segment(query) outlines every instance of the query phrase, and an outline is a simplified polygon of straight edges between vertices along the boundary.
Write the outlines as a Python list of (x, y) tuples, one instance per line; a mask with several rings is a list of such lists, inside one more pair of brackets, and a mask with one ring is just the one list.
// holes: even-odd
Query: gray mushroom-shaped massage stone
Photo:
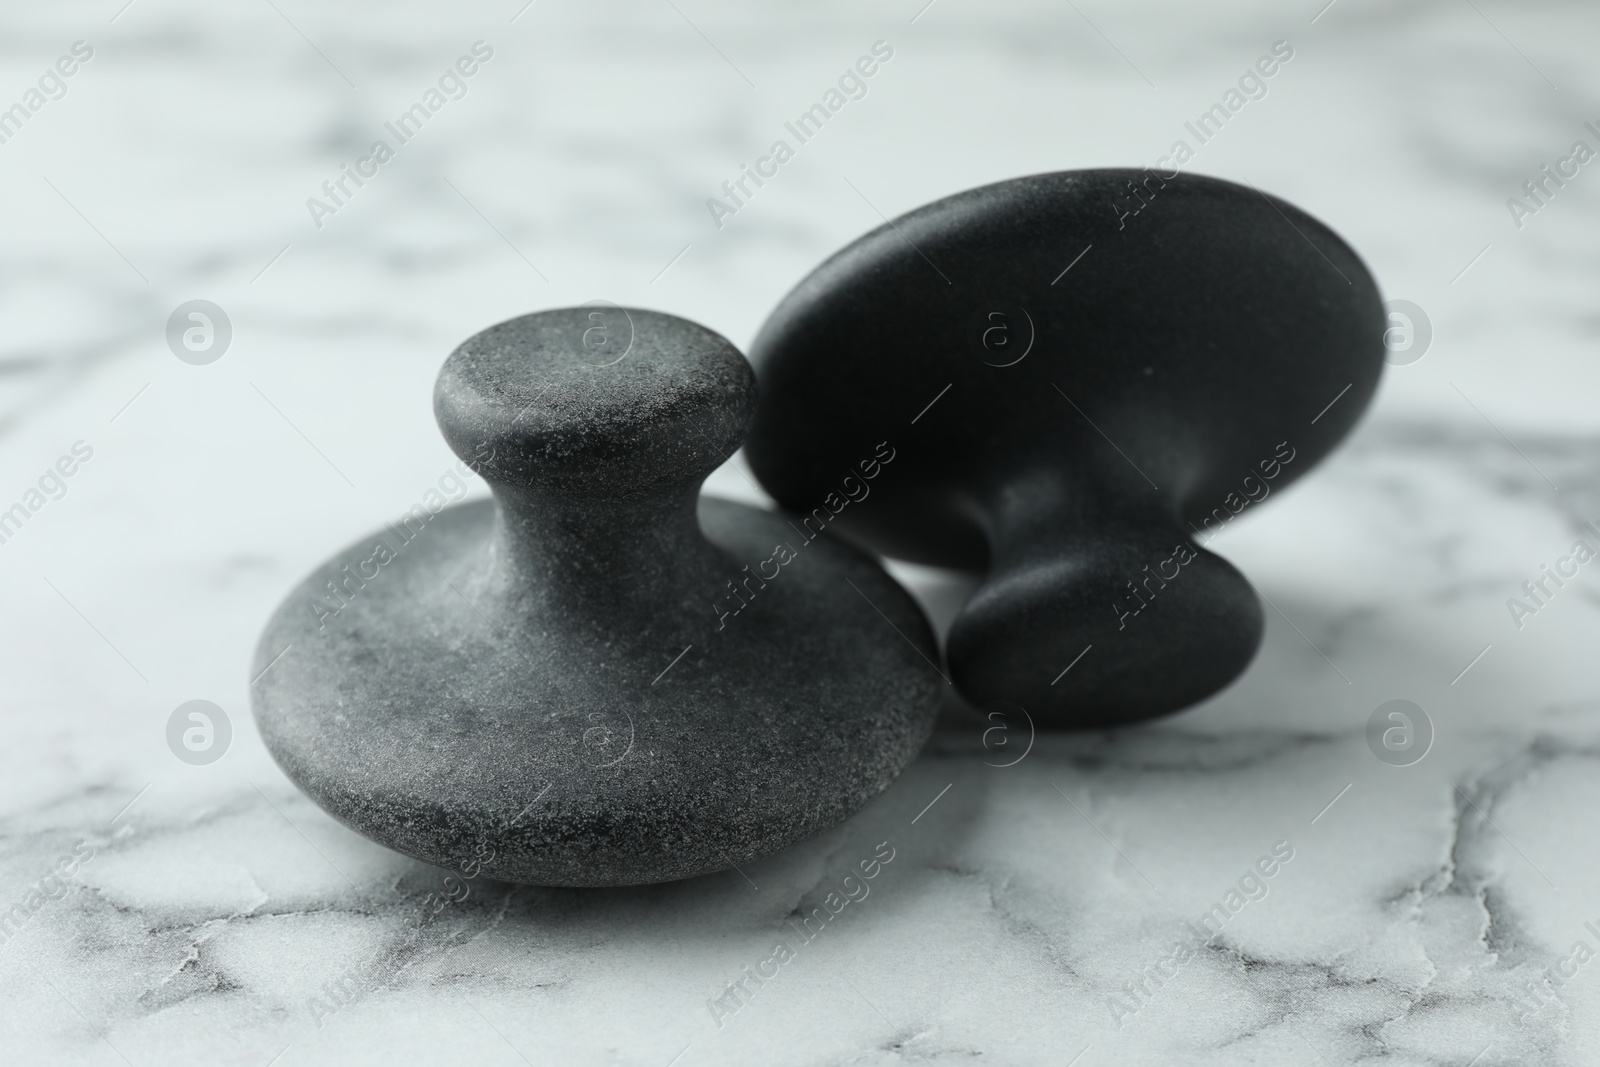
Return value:
[(256, 652), (255, 716), (263, 739), (286, 774), (327, 812), (374, 841), (430, 863), (515, 882), (555, 886), (617, 886), (691, 877), (764, 856), (840, 822), (887, 787), (929, 736), (942, 688), (934, 638), (916, 604), (870, 558), (785, 515), (698, 495), (701, 481), (738, 448), (757, 403), (754, 375), (739, 351), (717, 333), (670, 315), (634, 309), (585, 307), (528, 314), (477, 333), (449, 356), (437, 380), (434, 411), (449, 446), (490, 483), (494, 499), (462, 503), (362, 539), (321, 566), (275, 612)]
[(950, 626), (946, 652), (953, 683), (980, 709), (1020, 707), (1041, 725), (1084, 730), (1124, 725), (1180, 710), (1217, 692), (1245, 670), (1261, 642), (1264, 611), (1249, 579), (1205, 544), (1235, 516), (1308, 472), (1345, 437), (1375, 393), (1384, 363), (1384, 307), (1376, 283), (1356, 253), (1329, 227), (1289, 203), (1237, 184), (1195, 175), (1088, 169), (1018, 178), (937, 200), (865, 235), (819, 266), (780, 303), (751, 347), (762, 395), (745, 452), (758, 478), (779, 503), (802, 514), (826, 505), (834, 471), (891, 427), (900, 427), (901, 456), (867, 499), (841, 510), (837, 528), (888, 557), (982, 572), (982, 582)]

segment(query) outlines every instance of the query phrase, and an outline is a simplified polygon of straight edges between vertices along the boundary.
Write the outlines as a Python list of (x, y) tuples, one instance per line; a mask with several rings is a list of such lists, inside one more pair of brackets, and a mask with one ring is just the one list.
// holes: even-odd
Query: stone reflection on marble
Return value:
[[(609, 5), (211, 5), (117, 1), (18, 8), (0, 45), (0, 104), (15, 101), (77, 39), (97, 53), (0, 151), (6, 225), (0, 277), (0, 510), (17, 502), (80, 440), (94, 452), (0, 547), (0, 1062), (26, 1064), (776, 1064), (1582, 1064), (1600, 1061), (1600, 867), (1589, 831), (1600, 808), (1600, 710), (1593, 667), (1600, 615), (1592, 563), (1514, 613), (1600, 517), (1592, 167), (1517, 228), (1504, 203), (1540, 165), (1566, 155), (1599, 97), (1593, 5), (1308, 4), (978, 5)], [(516, 889), (413, 864), (334, 823), (287, 784), (248, 720), (249, 654), (272, 607), (327, 551), (408, 510), (453, 469), (428, 407), (439, 355), (488, 322), (598, 298), (690, 316), (745, 346), (774, 303), (825, 255), (889, 217), (956, 190), (1033, 171), (1152, 162), (1277, 39), (1296, 55), (1201, 151), (1192, 168), (1266, 188), (1324, 219), (1363, 253), (1386, 293), (1424, 308), (1434, 336), (1422, 360), (1389, 368), (1373, 412), (1342, 452), (1267, 508), (1247, 510), (1210, 544), (1249, 574), (1268, 604), (1265, 647), (1239, 682), (1185, 715), (1122, 733), (1064, 737), (950, 710), (928, 749), (887, 794), (836, 830), (735, 872), (639, 890), (591, 892)], [(496, 54), (369, 185), (317, 229), (305, 203), (481, 38)], [(880, 39), (894, 58), (735, 215), (714, 220), (705, 204)], [(226, 308), (235, 334), (225, 357), (200, 367), (175, 359), (163, 334), (173, 308), (198, 298)], [(231, 718), (232, 744), (219, 761), (191, 765), (168, 750), (168, 718), (191, 700), (211, 700)], [(1420, 762), (1394, 767), (1368, 747), (1368, 720), (1392, 699), (1423, 708), (1435, 736)], [(902, 566), (932, 612), (947, 621), (971, 583)], [(759, 500), (737, 458), (710, 479), (712, 493)]]

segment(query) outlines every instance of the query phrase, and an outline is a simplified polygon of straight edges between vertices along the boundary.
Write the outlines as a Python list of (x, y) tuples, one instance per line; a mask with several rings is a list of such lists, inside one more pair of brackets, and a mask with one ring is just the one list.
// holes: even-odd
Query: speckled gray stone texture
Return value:
[(741, 354), (721, 336), (680, 318), (634, 309), (578, 308), (527, 315), (476, 334), (449, 357), (438, 379), (434, 405), (445, 438), (491, 484), (496, 499), (462, 504), (378, 531), (335, 556), (291, 593), (263, 633), (254, 671), (290, 649), (254, 689), (260, 734), (286, 773), (323, 808), (369, 838), (433, 864), (534, 885), (599, 886), (647, 883), (703, 874), (773, 852), (841, 821), (889, 785), (929, 735), (944, 683), (931, 665), (936, 643), (916, 604), (869, 558), (782, 515), (696, 495), (702, 479), (737, 448), (755, 405), (755, 379)]

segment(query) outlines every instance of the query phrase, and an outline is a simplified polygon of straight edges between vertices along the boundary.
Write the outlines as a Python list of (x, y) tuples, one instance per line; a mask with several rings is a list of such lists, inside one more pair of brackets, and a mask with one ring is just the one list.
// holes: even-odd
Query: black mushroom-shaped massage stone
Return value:
[(767, 511), (697, 495), (701, 481), (738, 448), (756, 403), (755, 377), (741, 354), (721, 336), (690, 322), (653, 311), (584, 308), (535, 313), (494, 326), (465, 341), (446, 361), (435, 388), (435, 415), (451, 448), (490, 483), (495, 499), (460, 504), (367, 537), (323, 565), (293, 592), (270, 621), (256, 655), (255, 715), (264, 741), (288, 776), (327, 812), (373, 840), (430, 863), (510, 881), (553, 886), (607, 886), (655, 882), (712, 872), (773, 852), (841, 821), (889, 785), (928, 737), (943, 684), (928, 662), (937, 645), (917, 606), (869, 557)]
[(1294, 206), (1239, 185), (1203, 177), (1122, 170), (1042, 174), (974, 189), (923, 207), (863, 236), (814, 270), (776, 308), (751, 349), (762, 393), (745, 451), (760, 481), (783, 506), (803, 513), (840, 503), (828, 497), (838, 470), (875, 441), (893, 435), (899, 458), (866, 498), (839, 509), (838, 528), (881, 553), (916, 562), (983, 571), (983, 581), (952, 625), (946, 648), (952, 678), (980, 708), (1018, 704), (1041, 724), (1081, 729), (1121, 724), (1177, 710), (1213, 694), (1245, 669), (1259, 644), (1264, 619), (1256, 595), (1239, 570), (1200, 546), (1242, 511), (1307, 472), (1352, 428), (1375, 390), (1383, 363), (1385, 315), (1375, 283), (1355, 253), (1334, 232)]

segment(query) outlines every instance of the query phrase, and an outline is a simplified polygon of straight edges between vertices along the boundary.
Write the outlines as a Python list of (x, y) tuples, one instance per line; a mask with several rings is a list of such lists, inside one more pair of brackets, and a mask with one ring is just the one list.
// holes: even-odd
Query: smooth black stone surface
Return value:
[(928, 737), (944, 683), (924, 656), (938, 658), (934, 638), (917, 606), (868, 556), (777, 514), (710, 498), (697, 501), (699, 483), (737, 447), (755, 404), (755, 379), (741, 354), (718, 334), (667, 314), (603, 308), (612, 347), (585, 344), (594, 308), (526, 315), (473, 336), (447, 360), (436, 386), (435, 411), (451, 447), (491, 483), (495, 500), (467, 503), (371, 535), (338, 554), (297, 588), (274, 615), (258, 647), (254, 673), (290, 649), (254, 686), (258, 729), (283, 770), (322, 808), (371, 839), (430, 863), (504, 880), (552, 886), (615, 886), (690, 877), (763, 856), (839, 822), (887, 787)]
[(764, 486), (786, 507), (803, 512), (827, 503), (841, 476), (873, 442), (890, 436), (900, 455), (866, 499), (843, 507), (838, 529), (891, 557), (984, 571), (984, 580), (954, 623), (946, 652), (956, 685), (980, 708), (1020, 705), (1043, 725), (1089, 728), (1131, 722), (1183, 708), (1217, 691), (1245, 669), (1260, 643), (1263, 612), (1249, 583), (1231, 564), (1196, 544), (1307, 471), (1351, 430), (1376, 388), (1383, 362), (1385, 315), (1375, 283), (1355, 253), (1327, 227), (1288, 203), (1215, 178), (1094, 169), (1039, 175), (974, 189), (920, 208), (862, 237), (807, 276), (776, 308), (751, 349), (762, 392), (745, 453)]

